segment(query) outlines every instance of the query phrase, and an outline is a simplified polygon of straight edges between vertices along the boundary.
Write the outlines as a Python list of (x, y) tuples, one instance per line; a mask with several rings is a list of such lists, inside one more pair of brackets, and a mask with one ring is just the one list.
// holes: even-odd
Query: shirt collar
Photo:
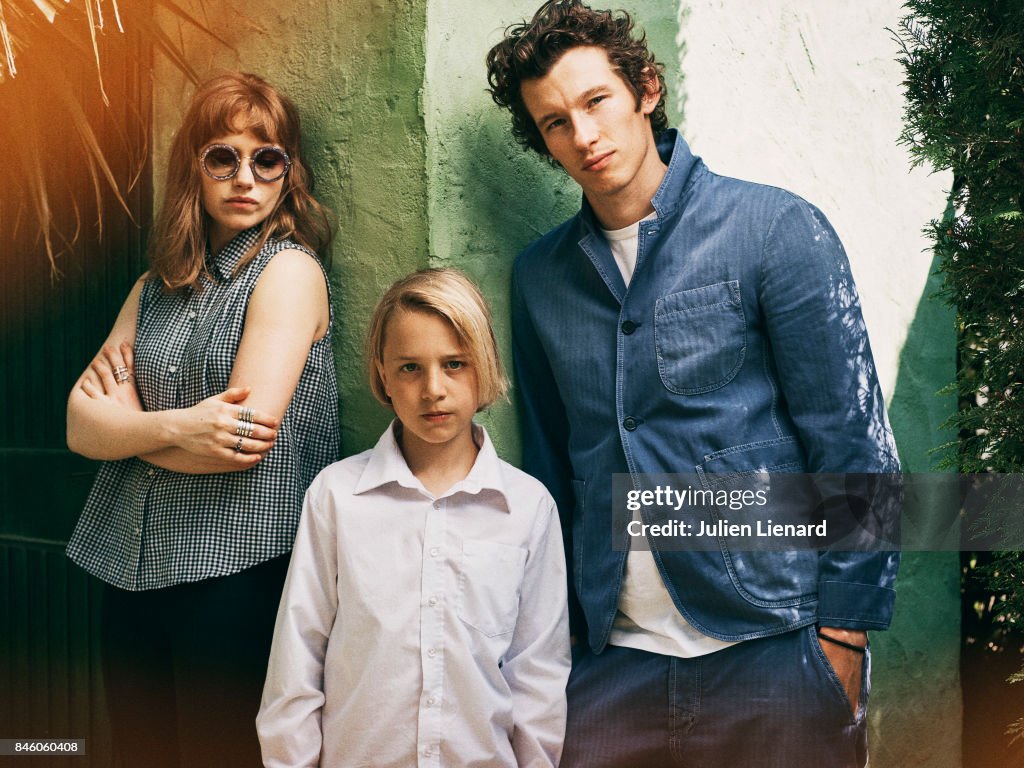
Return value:
[[(661, 134), (656, 143), (657, 150), (662, 160), (667, 166), (667, 170), (651, 202), (659, 218), (663, 218), (673, 213), (682, 201), (684, 192), (696, 176), (693, 172), (702, 161), (692, 153), (687, 143), (676, 129), (667, 129)], [(582, 207), (582, 219), (590, 231), (596, 234), (602, 229), (584, 195)]]
[[(355, 488), (356, 495), (395, 482), (403, 487), (417, 490), (432, 497), (410, 470), (400, 450), (395, 432), (402, 427), (396, 418), (377, 442)], [(510, 496), (507, 490), (500, 460), (485, 428), (474, 423), (472, 427), (474, 440), (479, 447), (478, 456), (466, 477), (452, 486), (441, 498), (448, 497), (460, 492), (475, 495), (480, 494), (486, 490), (496, 491), (504, 500), (503, 510), (509, 511)]]
[(254, 246), (261, 230), (261, 225), (257, 225), (238, 234), (214, 257), (211, 253), (207, 242), (205, 253), (205, 262), (207, 269), (214, 278), (219, 281), (229, 281), (239, 260)]

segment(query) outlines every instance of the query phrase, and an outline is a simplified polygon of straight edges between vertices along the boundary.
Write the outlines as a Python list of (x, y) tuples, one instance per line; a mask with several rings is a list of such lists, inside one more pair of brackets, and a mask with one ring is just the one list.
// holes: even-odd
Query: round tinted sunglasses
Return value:
[[(200, 157), (200, 163), (204, 172), (213, 179), (220, 181), (233, 178), (241, 168), (242, 158), (237, 150), (233, 146), (222, 144), (215, 144), (205, 148)], [(254, 178), (263, 182), (274, 182), (283, 177), (289, 170), (291, 162), (286, 152), (278, 147), (268, 146), (256, 149), (248, 159)]]

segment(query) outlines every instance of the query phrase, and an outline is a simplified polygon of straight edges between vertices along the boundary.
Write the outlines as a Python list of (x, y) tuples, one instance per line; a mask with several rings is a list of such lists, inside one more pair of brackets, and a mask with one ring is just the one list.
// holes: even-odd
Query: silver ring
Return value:
[(121, 365), (114, 368), (113, 372), (115, 379), (118, 384), (125, 382), (131, 377), (126, 366)]
[(254, 429), (254, 423), (242, 420), (237, 420), (234, 434), (241, 437), (251, 437)]
[(241, 421), (250, 423), (254, 422), (254, 409), (247, 406), (242, 406), (240, 409), (238, 419)]
[(239, 453), (242, 452), (242, 447), (244, 438), (240, 437), (234, 447), (235, 452)]

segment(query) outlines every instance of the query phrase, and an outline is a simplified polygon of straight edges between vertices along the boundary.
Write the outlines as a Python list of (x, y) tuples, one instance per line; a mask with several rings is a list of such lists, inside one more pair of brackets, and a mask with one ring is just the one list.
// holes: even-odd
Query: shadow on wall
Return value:
[(523, 150), (511, 137), (511, 121), (508, 112), (492, 105), (480, 111), (444, 143), (450, 148), (459, 150), (448, 152), (446, 176), (474, 193), (466, 211), (460, 217), (466, 226), (471, 226), (480, 251), (495, 253), (509, 265), (523, 247), (572, 215), (580, 208), (581, 194), (576, 184), (562, 171), (552, 166), (535, 152)]
[(942, 277), (937, 272), (939, 259), (935, 256), (904, 346), (901, 352), (895, 390), (889, 410), (896, 436), (904, 471), (915, 472), (934, 471), (941, 456), (932, 452), (942, 444), (956, 439), (956, 433), (939, 428), (956, 410), (955, 394), (939, 394), (936, 390), (953, 382), (956, 374), (956, 340), (955, 313), (938, 294), (942, 287)]
[[(956, 768), (960, 767), (962, 712), (959, 673), (959, 556), (957, 552), (905, 552), (897, 585), (896, 613), (891, 631), (872, 635), (872, 642), (877, 650), (872, 707), (872, 766), (884, 768), (924, 766), (931, 768)], [(889, 411), (904, 472), (934, 472), (938, 457), (930, 451), (956, 437), (939, 427), (956, 409), (956, 395), (936, 393), (955, 378), (955, 313), (937, 294), (941, 286), (941, 277), (934, 273), (938, 263), (934, 260), (900, 357), (897, 380)], [(955, 519), (957, 499), (937, 497), (917, 500), (917, 508), (935, 510), (934, 521)]]

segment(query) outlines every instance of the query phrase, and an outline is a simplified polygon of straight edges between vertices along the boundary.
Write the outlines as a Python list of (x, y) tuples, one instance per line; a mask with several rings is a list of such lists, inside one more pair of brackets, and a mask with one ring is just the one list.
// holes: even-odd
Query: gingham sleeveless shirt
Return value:
[[(312, 345), (291, 403), (284, 415), (274, 447), (256, 467), (240, 472), (200, 475), (171, 472), (135, 458), (103, 463), (67, 549), (69, 558), (99, 579), (126, 590), (147, 590), (234, 573), (291, 550), (305, 490), (320, 470), (338, 458), (339, 440), (336, 376), (329, 333)], [(241, 233), (213, 259), (208, 256), (208, 267), (214, 278), (202, 277), (202, 290), (166, 293), (157, 277), (146, 282), (141, 292), (134, 352), (136, 386), (146, 411), (189, 407), (226, 389), (242, 335), (249, 298), (264, 268), (278, 251), (293, 248), (315, 255), (290, 241), (269, 241), (237, 275), (234, 267), (260, 236), (259, 227)]]

